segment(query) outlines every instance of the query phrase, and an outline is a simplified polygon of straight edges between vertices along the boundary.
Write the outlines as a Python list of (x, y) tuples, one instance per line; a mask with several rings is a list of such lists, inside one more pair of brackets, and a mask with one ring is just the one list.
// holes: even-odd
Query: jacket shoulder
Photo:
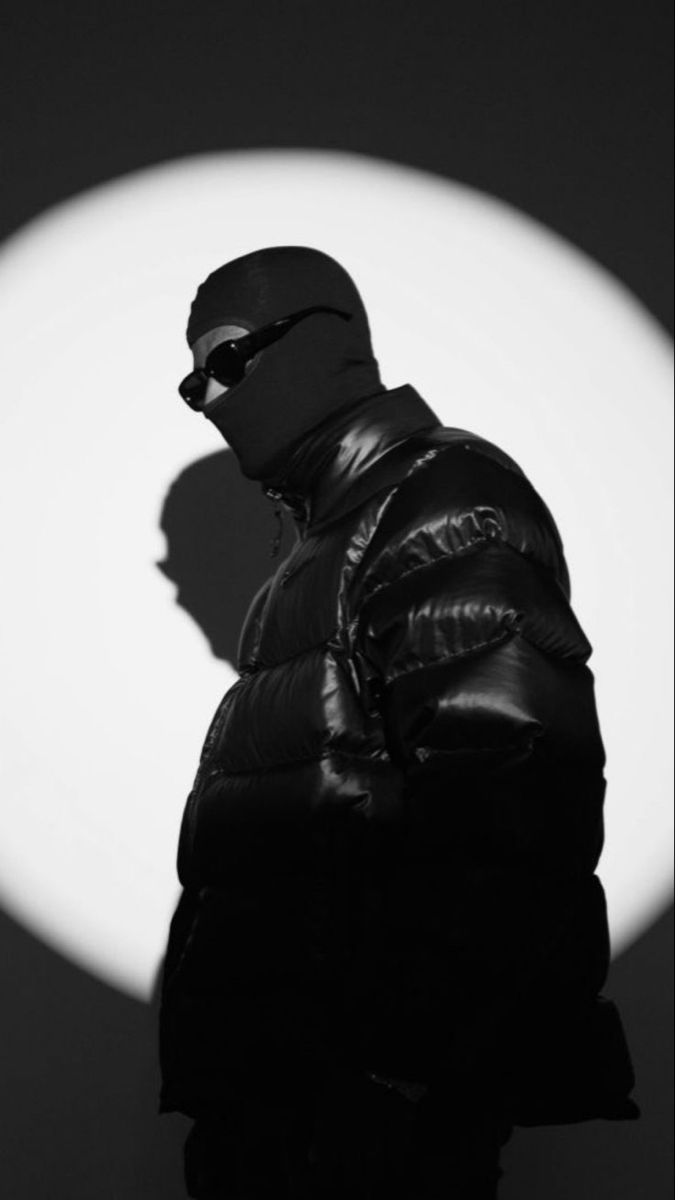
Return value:
[(391, 493), (361, 564), (359, 593), (362, 599), (403, 575), (442, 558), (465, 555), (482, 549), (486, 543), (500, 540), (544, 570), (551, 573), (569, 601), (570, 583), (562, 541), (552, 514), (517, 462), (495, 444), (467, 430), (439, 427), (429, 431), (419, 444), (416, 460)]

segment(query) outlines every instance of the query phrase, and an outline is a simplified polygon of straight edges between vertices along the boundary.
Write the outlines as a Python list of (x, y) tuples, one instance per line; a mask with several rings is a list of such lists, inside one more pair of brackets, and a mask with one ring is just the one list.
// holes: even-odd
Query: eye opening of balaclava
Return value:
[(329, 255), (309, 247), (283, 246), (258, 250), (229, 262), (212, 273), (200, 286), (192, 305), (186, 336), (190, 347), (201, 335), (220, 325), (231, 324), (254, 330), (311, 305), (328, 305), (352, 313), (350, 322), (334, 314), (317, 313), (297, 323), (278, 341), (261, 352), (244, 379), (210, 404), (204, 414), (218, 427), (236, 455), (243, 473), (251, 479), (264, 480), (283, 469), (284, 459), (301, 438), (332, 415), (383, 389), (376, 360), (373, 354), (367, 315), (358, 291), (347, 271)]

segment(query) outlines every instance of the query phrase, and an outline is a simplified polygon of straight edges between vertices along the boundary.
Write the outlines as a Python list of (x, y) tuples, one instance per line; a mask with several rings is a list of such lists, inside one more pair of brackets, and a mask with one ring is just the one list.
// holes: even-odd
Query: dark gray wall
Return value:
[(77, 0), (61, 5), (25, 0), (3, 13), (0, 43), (0, 82), (3, 90), (1, 236), (57, 200), (119, 174), (179, 155), (237, 147), (292, 146), (344, 149), (385, 157), (455, 178), (511, 202), (568, 237), (619, 276), (671, 328), (671, 91), (672, 7), (667, 0), (642, 0), (639, 6), (608, 0), (575, 5), (552, 0), (425, 0), (417, 6), (406, 0), (142, 0), (120, 0), (102, 17), (103, 5)]
[[(0, 60), (3, 185), (0, 200), (0, 239), (60, 199), (125, 172), (180, 155), (226, 148), (274, 146), (336, 148), (389, 158), (465, 182), (511, 202), (571, 240), (617, 275), (667, 328), (672, 330), (671, 5), (667, 0), (644, 0), (639, 7), (601, 1), (577, 6), (547, 3), (402, 3), (398, 0), (199, 2), (121, 0), (102, 17), (102, 6), (79, 0), (60, 5), (26, 1), (3, 14)], [(110, 990), (56, 955), (6, 917), (0, 917), (3, 986), (0, 992), (0, 1188), (15, 1200), (177, 1200), (182, 1196), (180, 1147), (188, 1125), (181, 1117), (156, 1117), (155, 1010)], [(635, 1061), (642, 1121), (517, 1132), (505, 1153), (504, 1200), (631, 1200), (641, 1194), (656, 1200), (672, 1195), (672, 909), (613, 966), (606, 991), (621, 1009)]]

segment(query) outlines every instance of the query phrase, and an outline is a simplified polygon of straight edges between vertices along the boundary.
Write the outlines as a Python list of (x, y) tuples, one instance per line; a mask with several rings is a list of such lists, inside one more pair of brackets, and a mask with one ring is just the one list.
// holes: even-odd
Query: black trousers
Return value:
[(187, 1193), (196, 1200), (496, 1200), (501, 1171), (500, 1154), (514, 1127), (493, 1099), (458, 1083), (431, 1086), (423, 1097), (415, 1101), (386, 1086), (346, 1072), (333, 1077), (303, 1103), (263, 1103), (250, 1097), (230, 1112), (208, 1112), (196, 1120), (186, 1142), (184, 1156)]

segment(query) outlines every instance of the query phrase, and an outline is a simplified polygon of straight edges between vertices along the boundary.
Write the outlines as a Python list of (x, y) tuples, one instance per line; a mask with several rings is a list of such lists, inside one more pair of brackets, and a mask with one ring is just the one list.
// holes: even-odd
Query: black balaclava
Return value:
[(216, 326), (230, 324), (254, 330), (301, 309), (315, 305), (329, 305), (353, 314), (349, 322), (334, 314), (315, 314), (298, 323), (281, 339), (263, 351), (244, 379), (210, 404), (204, 413), (220, 430), (238, 458), (243, 475), (270, 485), (283, 478), (284, 466), (299, 439), (338, 412), (384, 390), (372, 349), (367, 315), (357, 289), (345, 269), (327, 254), (307, 247), (285, 246), (260, 249), (232, 261), (213, 272), (199, 287), (191, 309), (187, 330), (188, 345)]

